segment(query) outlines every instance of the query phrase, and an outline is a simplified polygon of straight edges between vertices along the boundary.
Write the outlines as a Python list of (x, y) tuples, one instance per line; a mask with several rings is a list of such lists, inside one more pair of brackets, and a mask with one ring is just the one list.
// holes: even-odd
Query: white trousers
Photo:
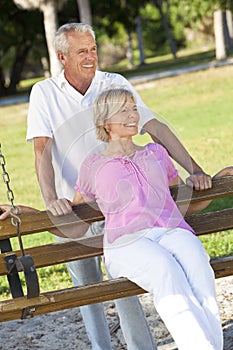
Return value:
[(223, 344), (222, 328), (216, 298), (215, 289), (214, 274), (209, 262), (209, 257), (199, 239), (190, 232), (182, 229), (173, 229), (153, 228), (120, 237), (111, 245), (105, 244), (104, 253), (106, 266), (113, 278), (126, 277), (154, 295), (154, 305), (174, 339), (179, 350), (222, 350)]

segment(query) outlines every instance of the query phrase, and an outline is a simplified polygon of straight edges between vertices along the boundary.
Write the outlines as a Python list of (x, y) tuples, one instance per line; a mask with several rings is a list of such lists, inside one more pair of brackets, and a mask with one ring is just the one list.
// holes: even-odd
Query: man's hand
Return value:
[(206, 174), (203, 172), (196, 172), (188, 177), (186, 180), (186, 184), (191, 187), (198, 191), (206, 190), (212, 187), (212, 179), (210, 175)]
[(48, 210), (55, 216), (66, 215), (71, 213), (72, 212), (72, 208), (71, 203), (70, 201), (64, 198), (60, 199), (56, 199), (50, 202), (46, 205), (47, 210)]

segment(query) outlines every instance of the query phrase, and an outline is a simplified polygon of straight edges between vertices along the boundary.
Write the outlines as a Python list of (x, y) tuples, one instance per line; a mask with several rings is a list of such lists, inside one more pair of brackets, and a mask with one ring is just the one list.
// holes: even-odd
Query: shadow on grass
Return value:
[[(154, 62), (144, 64), (146, 65), (139, 66), (131, 70), (127, 69), (117, 69), (117, 66), (107, 69), (109, 71), (117, 71), (126, 77), (130, 77), (133, 76), (147, 73), (152, 72), (150, 73), (160, 72), (165, 70), (178, 69), (176, 68), (189, 67), (205, 63), (215, 60), (215, 53), (214, 49), (209, 51), (192, 54), (186, 55), (181, 57), (177, 57), (177, 59), (170, 58), (164, 59), (161, 56), (161, 60)], [(150, 59), (148, 57), (148, 62)]]

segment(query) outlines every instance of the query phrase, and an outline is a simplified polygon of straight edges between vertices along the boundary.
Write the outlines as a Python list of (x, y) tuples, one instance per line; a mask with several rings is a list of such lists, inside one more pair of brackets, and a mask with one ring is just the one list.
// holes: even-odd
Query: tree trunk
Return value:
[(128, 60), (128, 65), (127, 65), (129, 69), (132, 69), (133, 65), (133, 57), (132, 40), (132, 36), (130, 31), (128, 28), (127, 32), (128, 38), (128, 45), (127, 49), (126, 56)]
[(8, 95), (16, 93), (17, 89), (17, 84), (20, 82), (21, 78), (21, 74), (23, 70), (25, 63), (27, 57), (32, 44), (31, 41), (30, 41), (23, 43), (19, 43), (18, 47), (16, 49), (16, 54), (13, 66), (11, 71), (10, 78), (10, 83), (6, 90)]
[(166, 34), (166, 36), (168, 40), (171, 51), (173, 55), (174, 59), (176, 59), (177, 48), (176, 43), (174, 39), (171, 31), (165, 14), (162, 7), (162, 0), (156, 0), (154, 1), (159, 11), (162, 21), (163, 26)]
[(92, 17), (90, 4), (89, 0), (77, 0), (77, 1), (79, 12), (80, 21), (87, 24), (92, 25)]
[(50, 63), (50, 71), (52, 76), (59, 74), (61, 70), (61, 66), (57, 57), (56, 53), (54, 49), (53, 42), (57, 28), (58, 24), (57, 11), (57, 1), (55, 0), (51, 0), (47, 1), (44, 1), (40, 8), (43, 13), (44, 19), (44, 23), (45, 33), (48, 51), (49, 55)]
[(223, 17), (223, 13), (220, 9), (216, 9), (214, 12), (214, 27), (215, 41), (216, 59), (218, 60), (222, 60), (226, 59), (226, 50), (224, 38), (224, 34)]
[(232, 12), (230, 10), (226, 10), (226, 22), (228, 33), (228, 40), (229, 40), (228, 44), (228, 48), (231, 53), (233, 50), (233, 19)]
[(0, 66), (0, 96), (5, 96), (6, 92), (5, 81), (5, 77), (2, 66)]
[(144, 48), (143, 44), (142, 29), (141, 18), (142, 17), (138, 16), (136, 18), (136, 31), (137, 35), (138, 45), (140, 56), (140, 65), (144, 65), (145, 63)]

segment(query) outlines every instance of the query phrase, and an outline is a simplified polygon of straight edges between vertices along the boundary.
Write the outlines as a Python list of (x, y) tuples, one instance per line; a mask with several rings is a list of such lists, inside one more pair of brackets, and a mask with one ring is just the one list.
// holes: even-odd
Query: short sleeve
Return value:
[(164, 147), (160, 146), (162, 148), (163, 156), (163, 162), (167, 172), (169, 182), (171, 181), (178, 176), (178, 171), (175, 167), (174, 164), (171, 159), (167, 151)]
[(88, 156), (82, 163), (80, 169), (79, 176), (76, 183), (75, 187), (75, 191), (76, 191), (84, 195), (93, 200), (95, 200), (96, 196), (95, 197), (94, 181), (92, 173), (92, 162), (93, 156)]
[(33, 86), (31, 91), (29, 104), (27, 124), (27, 135), (26, 137), (27, 141), (32, 141), (34, 137), (48, 137), (52, 138), (52, 129), (50, 123), (50, 119), (47, 106), (48, 104), (41, 87), (39, 83), (38, 83)]

